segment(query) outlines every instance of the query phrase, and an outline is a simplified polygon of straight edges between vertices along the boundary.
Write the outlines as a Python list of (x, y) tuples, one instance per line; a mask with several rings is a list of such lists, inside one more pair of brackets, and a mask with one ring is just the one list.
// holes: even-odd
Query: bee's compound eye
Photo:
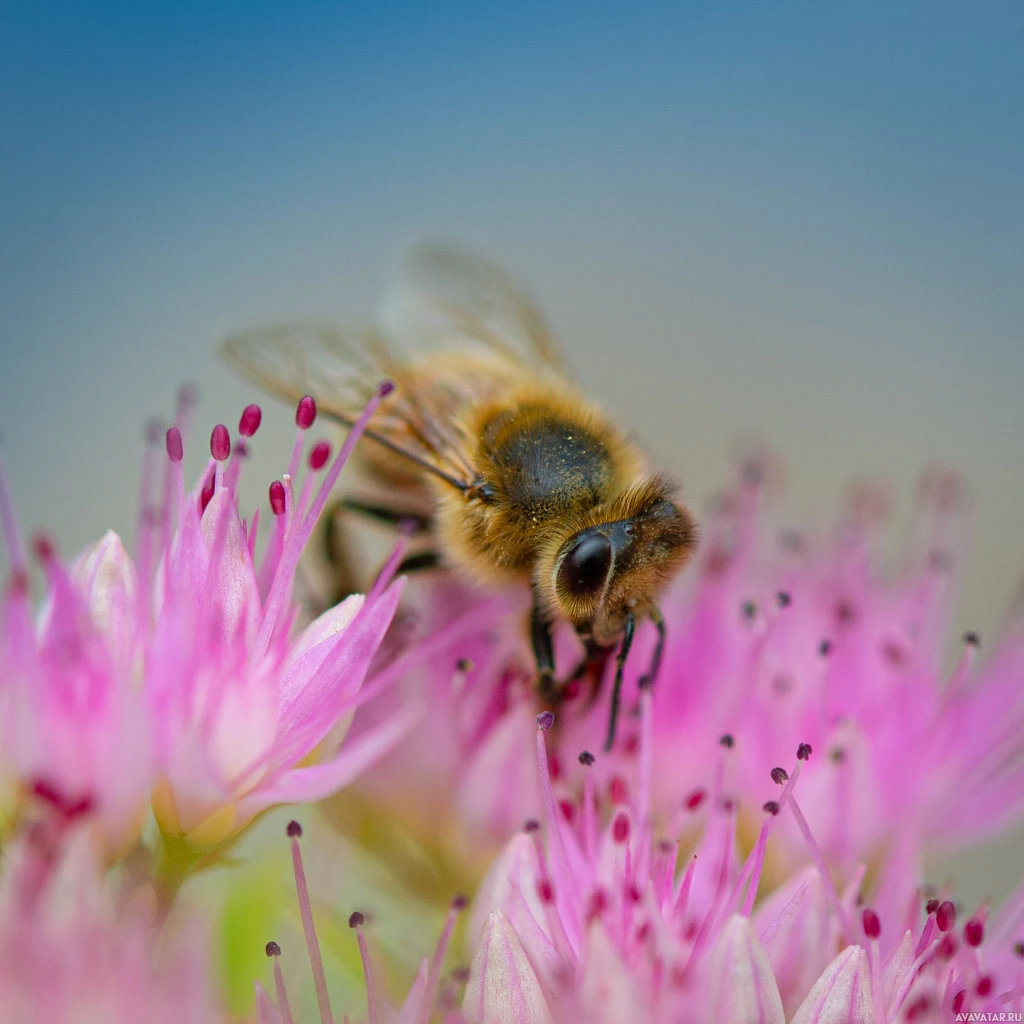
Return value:
[(557, 586), (559, 590), (580, 597), (597, 595), (603, 587), (612, 561), (612, 546), (608, 538), (598, 533), (586, 533), (568, 542), (568, 549), (558, 569)]

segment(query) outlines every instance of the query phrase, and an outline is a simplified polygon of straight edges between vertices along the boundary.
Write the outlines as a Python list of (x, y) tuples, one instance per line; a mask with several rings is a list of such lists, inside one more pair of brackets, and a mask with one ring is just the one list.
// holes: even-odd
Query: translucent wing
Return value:
[(564, 377), (570, 375), (568, 364), (546, 318), (526, 288), (504, 269), (474, 253), (447, 241), (432, 241), (415, 248), (405, 262), (402, 275), (387, 297), (381, 315), (390, 337), (403, 341), (412, 348), (448, 347), (455, 342), (474, 344), (488, 348), (527, 366), (544, 365)]
[(350, 344), (338, 330), (325, 324), (295, 324), (247, 331), (230, 337), (221, 344), (221, 357), (243, 376), (270, 393), (295, 402), (308, 393), (315, 397), (320, 412), (348, 425), (352, 424), (382, 379), (391, 379), (397, 386), (374, 416), (366, 435), (461, 490), (469, 489), (476, 478), (468, 452), (469, 440), (462, 429), (460, 411), (471, 396), (466, 391), (393, 356), (380, 336), (368, 333), (359, 344)]

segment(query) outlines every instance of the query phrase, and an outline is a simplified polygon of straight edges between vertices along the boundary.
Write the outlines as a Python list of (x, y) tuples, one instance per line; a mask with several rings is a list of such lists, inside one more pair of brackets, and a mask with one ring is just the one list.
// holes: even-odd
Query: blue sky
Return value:
[(249, 396), (209, 355), (218, 336), (254, 321), (307, 314), (366, 320), (401, 248), (426, 232), (465, 238), (519, 271), (543, 298), (588, 389), (624, 419), (699, 501), (725, 476), (737, 436), (767, 437), (790, 465), (793, 514), (825, 518), (850, 475), (877, 472), (905, 499), (919, 469), (934, 459), (962, 466), (977, 488), (981, 565), (968, 592), (983, 619), (995, 621), (1023, 564), (1024, 428), (1021, 272), (1024, 243), (1024, 15), (1017, 4), (738, 5), (516, 5), (6, 4), (0, 40), (0, 347), (0, 427), (25, 520), (45, 523), (72, 549), (110, 523), (128, 532), (139, 423), (167, 407), (178, 381), (198, 378), (205, 388), (204, 430)]

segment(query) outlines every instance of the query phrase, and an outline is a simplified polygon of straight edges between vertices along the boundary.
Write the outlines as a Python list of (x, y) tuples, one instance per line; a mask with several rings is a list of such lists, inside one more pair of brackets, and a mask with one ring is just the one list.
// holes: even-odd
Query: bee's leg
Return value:
[(625, 627), (621, 646), (616, 659), (616, 673), (612, 693), (607, 736), (604, 747), (606, 753), (611, 751), (615, 738), (621, 695), (624, 667), (632, 644), (635, 627), (635, 615), (631, 612), (626, 615)]
[(538, 691), (546, 704), (556, 704), (558, 695), (554, 679), (554, 655), (550, 620), (546, 617), (535, 598), (531, 613), (530, 634), (538, 675)]
[(427, 550), (408, 555), (401, 561), (396, 570), (396, 575), (427, 571), (439, 568), (442, 564), (441, 553), (435, 550)]
[(421, 514), (365, 502), (352, 497), (346, 497), (341, 499), (337, 506), (344, 509), (389, 525), (398, 526), (405, 524), (413, 524), (416, 533), (429, 531), (432, 524), (430, 518)]
[(638, 681), (639, 689), (652, 688), (658, 674), (662, 658), (666, 633), (665, 623), (660, 611), (656, 606), (652, 606), (650, 616), (657, 630), (658, 635), (648, 671)]

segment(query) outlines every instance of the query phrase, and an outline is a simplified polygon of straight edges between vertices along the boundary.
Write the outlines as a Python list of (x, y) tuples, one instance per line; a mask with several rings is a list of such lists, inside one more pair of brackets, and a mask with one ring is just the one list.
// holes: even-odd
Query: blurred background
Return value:
[[(306, 315), (359, 324), (371, 319), (384, 284), (408, 245), (427, 234), (461, 239), (518, 272), (540, 296), (588, 392), (614, 412), (675, 475), (698, 508), (732, 471), (735, 454), (752, 436), (768, 442), (788, 467), (780, 519), (827, 526), (850, 479), (866, 475), (889, 483), (902, 528), (920, 471), (934, 462), (961, 468), (972, 490), (974, 544), (956, 626), (993, 636), (1024, 568), (1024, 10), (1016, 3), (753, 4), (587, 5), (574, 14), (546, 5), (289, 4), (5, 4), (0, 15), (0, 420), (7, 468), (24, 524), (46, 527), (69, 554), (110, 526), (131, 537), (143, 422), (170, 413), (179, 384), (196, 380), (203, 394), (191, 466), (200, 466), (210, 425), (222, 419), (232, 427), (251, 393), (212, 358), (217, 339), (246, 325)], [(955, 862), (963, 897), (1000, 896), (1020, 877), (1020, 859), (994, 848)], [(254, 503), (287, 460), (292, 413), (269, 404), (249, 481)]]

